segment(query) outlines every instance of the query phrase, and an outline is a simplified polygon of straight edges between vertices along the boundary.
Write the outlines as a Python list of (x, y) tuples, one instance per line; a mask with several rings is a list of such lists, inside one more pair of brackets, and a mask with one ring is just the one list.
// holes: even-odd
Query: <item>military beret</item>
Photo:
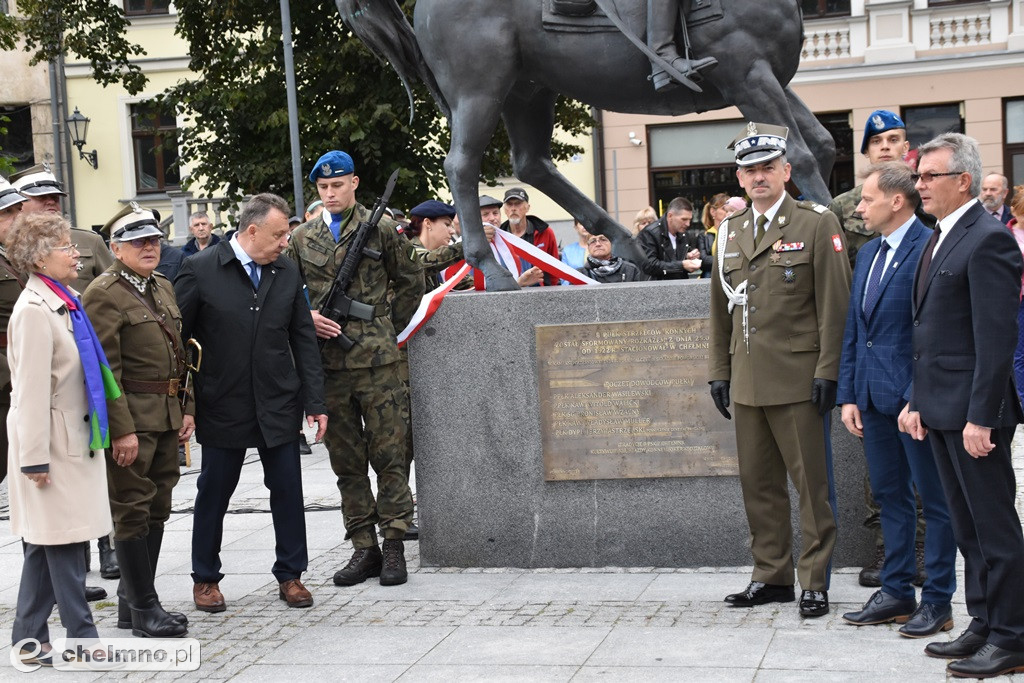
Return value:
[(315, 200), (306, 207), (305, 213), (311, 213), (315, 209), (323, 205), (322, 200)]
[(61, 185), (53, 174), (48, 164), (42, 163), (10, 176), (11, 183), (22, 196), (29, 197), (42, 196), (56, 194), (66, 196)]
[(437, 200), (428, 200), (411, 209), (410, 215), (425, 218), (429, 218), (433, 219), (445, 216), (452, 217), (456, 216), (456, 211), (454, 207)]
[(894, 129), (906, 129), (905, 123), (896, 113), (886, 110), (875, 110), (868, 118), (862, 142), (861, 151), (862, 155), (866, 152), (870, 138), (886, 131)]
[(354, 163), (350, 155), (342, 151), (334, 150), (325, 154), (319, 158), (309, 176), (309, 181), (315, 183), (318, 178), (331, 178), (340, 177), (354, 173)]
[(502, 201), (492, 197), (488, 195), (482, 195), (479, 200), (480, 204), (480, 208), (484, 208), (496, 206), (500, 207), (503, 203)]
[(749, 122), (738, 136), (728, 145), (728, 149), (734, 149), (737, 166), (748, 166), (767, 162), (786, 154), (788, 128), (784, 127), (753, 122)]
[(18, 192), (7, 180), (0, 176), (0, 211), (23, 202), (27, 201), (27, 198)]
[(506, 191), (504, 195), (504, 202), (508, 202), (510, 200), (518, 200), (524, 202), (529, 202), (528, 196), (524, 189), (517, 187), (513, 187)]
[(163, 236), (163, 233), (153, 212), (142, 208), (136, 202), (132, 202), (121, 210), (102, 227), (101, 232), (110, 235), (111, 242), (127, 242), (134, 239), (155, 236)]

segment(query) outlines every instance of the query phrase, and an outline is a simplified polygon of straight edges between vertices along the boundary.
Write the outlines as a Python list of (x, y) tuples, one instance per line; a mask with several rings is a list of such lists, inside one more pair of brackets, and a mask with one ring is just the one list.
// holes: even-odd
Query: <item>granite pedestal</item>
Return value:
[[(447, 297), (436, 314), (409, 344), (421, 562), (422, 566), (483, 567), (689, 567), (750, 565), (749, 534), (737, 476), (724, 476), (545, 482), (540, 427), (534, 326), (708, 317), (709, 280), (574, 287), (531, 288), (519, 292), (454, 294)], [(861, 566), (873, 556), (873, 540), (862, 524), (866, 513), (863, 500), (864, 458), (861, 446), (841, 425), (838, 408), (833, 414), (832, 438), (840, 524), (834, 566)], [(794, 531), (798, 532), (796, 498), (792, 496)]]

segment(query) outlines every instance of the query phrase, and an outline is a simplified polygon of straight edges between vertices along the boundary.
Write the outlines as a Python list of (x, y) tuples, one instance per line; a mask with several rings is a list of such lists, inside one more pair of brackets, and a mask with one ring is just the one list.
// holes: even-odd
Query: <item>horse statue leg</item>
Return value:
[(591, 234), (600, 234), (609, 238), (613, 246), (613, 253), (639, 265), (643, 263), (643, 257), (630, 232), (579, 190), (558, 171), (552, 160), (550, 145), (554, 129), (556, 94), (548, 90), (536, 91), (526, 97), (517, 95), (514, 88), (501, 112), (510, 139), (514, 172), (518, 178), (534, 186), (557, 203), (583, 224)]
[[(720, 78), (715, 84), (726, 99), (736, 105), (748, 120), (789, 127), (786, 157), (792, 166), (792, 178), (804, 198), (826, 205), (831, 201), (827, 183), (823, 176), (821, 163), (810, 150), (802, 132), (806, 130), (814, 133), (814, 126), (809, 125), (804, 107), (794, 114), (790, 98), (796, 99), (779, 82), (768, 63), (762, 60), (753, 64), (745, 80), (730, 82)], [(814, 142), (822, 147), (823, 161), (827, 160), (830, 172), (835, 153), (835, 145), (826, 131), (827, 140), (816, 134)]]
[(467, 262), (485, 275), (486, 291), (507, 291), (520, 289), (516, 279), (496, 260), (484, 233), (479, 207), (478, 182), (480, 176), (483, 155), (497, 125), (499, 116), (498, 99), (489, 97), (473, 98), (466, 97), (455, 101), (452, 111), (451, 132), (451, 144), (444, 166), (462, 228), (463, 250)]

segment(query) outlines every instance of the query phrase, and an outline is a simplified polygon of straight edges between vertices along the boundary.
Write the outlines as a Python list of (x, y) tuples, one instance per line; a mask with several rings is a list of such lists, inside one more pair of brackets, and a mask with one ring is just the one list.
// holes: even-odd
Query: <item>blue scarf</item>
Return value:
[(101, 344), (88, 317), (85, 313), (80, 300), (76, 297), (62, 284), (46, 276), (37, 273), (41, 280), (61, 298), (68, 310), (72, 321), (73, 333), (84, 371), (88, 401), (91, 435), (89, 448), (93, 450), (109, 448), (110, 442), (107, 407), (107, 400), (113, 400), (121, 396), (121, 392), (110, 368)]

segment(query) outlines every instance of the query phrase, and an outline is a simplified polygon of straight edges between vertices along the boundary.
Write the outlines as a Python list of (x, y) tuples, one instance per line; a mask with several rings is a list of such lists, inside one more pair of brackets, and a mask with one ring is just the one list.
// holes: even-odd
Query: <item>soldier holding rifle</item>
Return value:
[[(309, 292), (317, 335), (322, 340), (322, 357), (330, 418), (325, 440), (342, 499), (346, 535), (356, 549), (348, 564), (334, 575), (335, 585), (348, 586), (379, 576), (381, 585), (399, 585), (408, 580), (402, 539), (414, 516), (406, 468), (406, 436), (409, 426), (402, 417), (407, 390), (400, 376), (396, 332), (408, 324), (424, 292), (423, 273), (410, 242), (398, 233), (394, 221), (382, 216), (389, 192), (385, 192), (372, 213), (354, 198), (359, 182), (351, 156), (341, 151), (332, 151), (320, 157), (309, 176), (325, 206), (322, 214), (295, 229), (286, 253), (296, 261)], [(371, 464), (377, 474), (378, 495), (375, 501), (367, 472)], [(376, 525), (384, 535), (383, 553), (377, 543)]]

